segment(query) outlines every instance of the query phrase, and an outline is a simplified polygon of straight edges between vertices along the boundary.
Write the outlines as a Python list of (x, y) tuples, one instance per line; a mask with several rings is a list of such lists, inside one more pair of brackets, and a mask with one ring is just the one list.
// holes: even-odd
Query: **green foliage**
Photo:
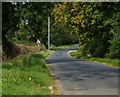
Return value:
[(110, 40), (111, 45), (110, 48), (109, 47), (110, 53), (108, 55), (108, 57), (113, 58), (120, 58), (120, 33), (119, 33), (115, 35), (114, 35), (113, 39)]
[[(35, 2), (31, 2), (23, 4), (22, 2), (19, 2), (15, 4), (9, 3), (3, 3), (3, 37), (5, 37), (6, 36), (8, 40), (14, 41), (21, 40), (29, 41), (30, 40), (35, 41), (39, 38), (43, 44), (47, 47), (47, 40), (48, 16), (50, 16), (51, 30), (51, 43), (57, 46), (60, 45), (76, 43), (80, 42), (85, 45), (85, 49), (83, 51), (84, 55), (90, 52), (93, 56), (101, 57), (104, 57), (106, 53), (108, 53), (110, 49), (109, 49), (113, 43), (109, 43), (109, 40), (111, 40), (113, 36), (119, 32), (120, 28), (120, 21), (119, 23), (120, 17), (120, 7), (118, 2), (111, 3), (111, 2), (106, 3), (104, 2), (96, 2), (98, 3), (92, 2), (78, 2), (80, 3), (74, 2), (67, 2), (55, 3)], [(4, 17), (8, 17), (7, 19)], [(115, 57), (117, 58), (116, 54)]]
[(110, 45), (109, 40), (113, 37), (115, 33), (119, 31), (119, 25), (120, 16), (119, 18), (120, 12), (120, 8), (119, 3), (106, 3), (102, 2), (94, 3), (90, 2), (86, 3), (82, 2), (78, 3), (65, 2), (61, 3), (58, 3), (53, 10), (53, 14), (55, 19), (56, 24), (61, 23), (68, 26), (73, 29), (68, 33), (76, 33), (79, 37), (79, 41), (83, 43), (80, 44), (84, 44), (83, 54), (91, 53), (93, 56), (104, 57), (107, 52), (108, 52)]
[(88, 41), (86, 41), (84, 47), (83, 45), (83, 49), (84, 55), (89, 54), (93, 55), (91, 56), (96, 56), (97, 58), (97, 56), (101, 57), (105, 57), (104, 56), (107, 51), (107, 49), (108, 45), (107, 40), (103, 39), (99, 37), (93, 37), (92, 40)]
[[(11, 36), (12, 37), (15, 36), (15, 32), (18, 28), (18, 25), (20, 21), (19, 17), (20, 19), (19, 9), (18, 11), (14, 9), (16, 9), (16, 6), (13, 4), (9, 2), (5, 2), (7, 3), (3, 2), (2, 5), (2, 18), (3, 16), (2, 21), (2, 33), (3, 31), (2, 35), (4, 39), (3, 40), (3, 41), (7, 41), (5, 40), (6, 38), (6, 33), (8, 36), (8, 32)], [(12, 39), (11, 37), (10, 39), (8, 40)]]
[[(48, 16), (50, 16), (51, 9), (53, 5), (52, 3), (38, 2), (29, 2), (31, 3), (27, 3), (23, 5), (22, 4), (22, 8), (21, 17), (23, 17), (21, 23), (20, 23), (21, 27), (20, 30), (19, 28), (20, 33), (18, 33), (19, 38), (22, 39), (27, 39), (28, 36), (30, 38), (27, 40), (32, 40), (36, 41), (36, 39), (40, 39), (42, 43), (46, 46), (47, 46), (47, 31), (48, 21), (47, 23), (48, 19)], [(26, 21), (28, 21), (27, 25), (26, 22)], [(24, 23), (23, 25), (22, 23), (23, 21)], [(25, 31), (25, 35), (24, 33)], [(23, 36), (25, 37), (22, 37)]]
[(52, 28), (51, 31), (51, 43), (55, 45), (56, 46), (65, 45), (78, 43), (78, 37), (75, 33), (73, 34), (69, 33), (73, 30), (71, 29), (70, 28), (70, 27), (60, 23), (56, 24), (54, 23), (51, 28)]
[[(37, 41), (35, 40), (40, 39), (44, 45), (47, 45), (47, 26), (48, 16), (50, 16), (51, 10), (52, 6), (53, 8), (53, 3), (37, 2), (31, 2), (23, 4), (22, 2), (17, 2), (16, 4), (10, 3), (8, 3), (4, 2), (2, 7), (3, 27), (3, 35), (6, 39), (8, 41), (14, 41), (14, 42), (18, 40), (27, 40)], [(5, 18), (6, 17), (8, 18)]]

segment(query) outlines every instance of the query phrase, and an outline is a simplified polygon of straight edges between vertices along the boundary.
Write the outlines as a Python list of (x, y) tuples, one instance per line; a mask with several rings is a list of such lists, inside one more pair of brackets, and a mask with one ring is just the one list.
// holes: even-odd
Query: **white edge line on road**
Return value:
[[(95, 61), (91, 61), (89, 62), (94, 62), (102, 64), (110, 67), (118, 69), (120, 67), (116, 67), (106, 64), (108, 63), (102, 63)], [(80, 59), (78, 58), (73, 57), (69, 54), (72, 52), (77, 52), (77, 50), (70, 50), (72, 51), (68, 51), (68, 56), (73, 59)], [(86, 60), (84, 61), (88, 61), (90, 60)]]
[(73, 57), (69, 54), (72, 52), (77, 52), (77, 50), (70, 50), (72, 51), (68, 51), (68, 53), (67, 53), (70, 58), (72, 58), (77, 59)]

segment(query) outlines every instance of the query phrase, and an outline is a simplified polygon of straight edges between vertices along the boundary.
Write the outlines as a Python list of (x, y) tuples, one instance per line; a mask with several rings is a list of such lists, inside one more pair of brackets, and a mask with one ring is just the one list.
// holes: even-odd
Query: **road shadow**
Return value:
[(64, 58), (61, 58), (57, 59), (48, 59), (46, 60), (48, 64), (63, 63), (66, 62), (71, 62), (80, 61), (89, 62), (86, 60), (78, 59), (68, 58), (62, 59)]
[(71, 59), (50, 59), (48, 63), (51, 64), (58, 63), (58, 65), (52, 65), (48, 67), (55, 73), (57, 74), (53, 76), (56, 78), (54, 79), (63, 80), (68, 80), (68, 79), (76, 82), (79, 81), (83, 81), (88, 80), (92, 78), (101, 79), (107, 79), (118, 78), (119, 74), (118, 76), (119, 72), (117, 68), (113, 68), (102, 64), (100, 63), (92, 62), (83, 60)]
[(118, 87), (118, 79), (119, 69), (108, 66), (107, 65), (95, 62), (89, 61), (78, 59), (70, 58), (67, 53), (69, 51), (75, 49), (73, 48), (68, 48), (66, 49), (60, 50), (52, 54), (47, 61), (49, 67), (52, 72), (52, 74), (56, 80), (59, 80), (62, 84), (65, 89), (69, 91), (70, 89), (74, 89), (74, 87), (81, 87), (82, 90), (89, 89), (93, 89), (104, 88), (113, 88), (117, 89)]

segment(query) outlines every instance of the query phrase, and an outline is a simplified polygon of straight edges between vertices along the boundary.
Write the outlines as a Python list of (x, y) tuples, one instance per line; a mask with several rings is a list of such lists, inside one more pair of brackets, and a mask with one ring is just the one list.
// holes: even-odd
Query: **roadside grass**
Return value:
[(4, 62), (3, 61), (2, 68), (2, 95), (49, 95), (53, 94), (50, 92), (53, 90), (48, 87), (53, 86), (54, 89), (55, 82), (53, 78), (50, 74), (50, 72), (46, 65), (45, 58), (49, 55), (50, 51), (43, 51), (40, 53), (26, 55), (22, 55), (15, 58), (11, 60)]
[(116, 67), (120, 67), (120, 60), (118, 59), (114, 59), (102, 58), (92, 57), (86, 56), (82, 56), (81, 52), (77, 51), (78, 52), (70, 52), (70, 55), (75, 58), (77, 58), (85, 60), (98, 62), (106, 64), (110, 66)]
[(70, 45), (63, 45), (55, 47), (52, 47), (51, 50), (55, 50), (53, 51), (64, 49), (72, 46), (76, 46), (78, 44), (72, 44)]

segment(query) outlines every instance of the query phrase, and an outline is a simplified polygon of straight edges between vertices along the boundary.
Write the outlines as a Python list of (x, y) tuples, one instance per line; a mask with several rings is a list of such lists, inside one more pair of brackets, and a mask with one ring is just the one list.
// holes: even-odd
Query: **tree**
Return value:
[(19, 28), (19, 26), (18, 26), (20, 21), (19, 16), (20, 16), (20, 12), (16, 10), (16, 4), (15, 4), (8, 2), (3, 2), (2, 5), (2, 45), (3, 49), (1, 50), (3, 50), (2, 54), (4, 58), (4, 56), (8, 57), (12, 57), (16, 56), (14, 55), (19, 53), (19, 49), (12, 43), (11, 42), (12, 38), (15, 37), (16, 32)]
[(112, 40), (110, 40), (111, 46), (109, 48), (110, 52), (107, 56), (111, 58), (120, 58), (120, 33), (119, 33), (115, 35), (114, 36)]
[[(47, 21), (49, 15), (50, 15), (52, 7), (53, 7), (53, 4), (52, 3), (38, 2), (29, 2), (31, 3), (26, 3), (22, 6), (21, 19), (22, 20), (20, 26), (21, 24), (21, 27), (20, 32), (23, 32), (21, 31), (26, 30), (26, 32), (24, 33), (26, 33), (25, 37), (30, 36), (30, 40), (37, 41), (35, 40), (40, 39), (44, 45), (45, 44), (47, 47), (47, 23), (48, 19)], [(18, 36), (20, 36), (20, 34), (22, 33), (18, 33)], [(22, 25), (22, 21), (24, 22)], [(27, 33), (28, 31), (28, 35)]]
[(58, 3), (54, 9), (53, 12), (55, 18), (55, 22), (58, 23), (63, 23), (74, 29), (75, 30), (69, 33), (71, 33), (75, 32), (79, 37), (80, 43), (81, 41), (83, 45), (84, 43), (84, 48), (83, 48), (86, 54), (89, 53), (90, 53), (94, 56), (104, 57), (105, 55), (108, 52), (108, 48), (110, 47), (109, 39), (110, 40), (119, 28), (119, 24), (118, 19), (120, 20), (118, 16), (119, 16), (119, 3), (83, 3), (84, 2), (76, 3), (65, 2), (63, 3)]
[(3, 42), (9, 41), (8, 40), (6, 35), (9, 33), (11, 36), (11, 37), (15, 35), (15, 31), (19, 28), (18, 25), (20, 21), (19, 16), (19, 11), (16, 10), (16, 5), (9, 2), (5, 2), (7, 3), (3, 2), (2, 5), (2, 18), (3, 16), (2, 21), (2, 34)]

